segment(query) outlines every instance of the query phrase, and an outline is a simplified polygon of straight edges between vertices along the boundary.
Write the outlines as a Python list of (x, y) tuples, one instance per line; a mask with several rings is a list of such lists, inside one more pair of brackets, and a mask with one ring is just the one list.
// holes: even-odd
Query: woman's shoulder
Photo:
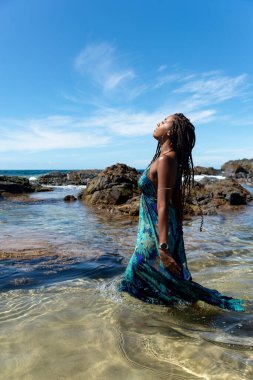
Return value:
[(160, 164), (170, 164), (176, 162), (177, 162), (177, 157), (176, 152), (172, 151), (171, 152), (161, 155), (158, 157), (157, 162), (158, 166)]

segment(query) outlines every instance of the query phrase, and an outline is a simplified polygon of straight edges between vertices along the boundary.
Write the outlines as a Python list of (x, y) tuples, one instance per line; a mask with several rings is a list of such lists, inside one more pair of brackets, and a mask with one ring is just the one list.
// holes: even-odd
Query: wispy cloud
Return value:
[[(219, 116), (219, 105), (231, 99), (240, 98), (242, 102), (249, 102), (251, 96), (249, 79), (246, 73), (242, 73), (236, 76), (230, 76), (219, 70), (211, 70), (204, 72), (199, 72), (166, 65), (166, 63), (162, 64), (150, 75), (148, 82), (136, 68), (131, 67), (125, 55), (119, 52), (113, 44), (106, 42), (88, 44), (77, 56), (74, 61), (74, 67), (80, 74), (86, 76), (91, 79), (93, 84), (102, 88), (102, 93), (99, 93), (96, 88), (95, 98), (102, 104), (108, 104), (109, 98), (109, 106), (121, 102), (121, 106), (125, 104), (128, 108), (128, 102), (135, 99), (146, 102), (147, 97), (150, 104), (153, 95), (157, 105), (157, 99), (161, 98), (161, 110), (165, 104), (173, 105), (174, 112), (182, 112), (188, 115), (192, 113), (192, 118), (204, 122), (208, 122)], [(147, 115), (157, 114), (156, 109), (150, 112), (149, 107), (143, 107), (140, 113), (145, 119)], [(76, 104), (80, 98), (79, 94), (69, 95), (63, 96)], [(80, 99), (80, 103), (89, 102), (89, 98), (84, 101)], [(129, 131), (135, 129), (129, 127)], [(119, 129), (124, 131), (124, 127)], [(141, 126), (140, 130), (144, 130)]]
[(105, 134), (101, 135), (99, 131), (95, 131), (88, 128), (82, 128), (83, 124), (81, 119), (77, 119), (66, 116), (57, 116), (59, 115), (42, 118), (18, 120), (13, 119), (5, 120), (0, 120), (0, 130), (2, 142), (0, 146), (0, 152), (19, 151), (27, 152), (30, 151), (43, 151), (57, 149), (85, 148), (95, 146), (97, 147), (107, 145), (111, 138)]
[(167, 65), (160, 65), (158, 68), (158, 70), (159, 72), (164, 71), (167, 67)]
[(85, 47), (85, 49), (80, 52), (74, 61), (74, 66), (77, 71), (83, 75), (87, 75), (93, 80), (95, 84), (99, 85), (104, 91), (111, 91), (116, 89), (128, 81), (133, 79), (135, 75), (134, 71), (130, 68), (124, 66), (126, 65), (116, 56), (116, 50), (114, 46), (106, 42), (103, 42), (98, 44), (90, 44)]
[(216, 115), (216, 110), (212, 109), (208, 109), (204, 110), (196, 112), (190, 112), (188, 115), (191, 122), (200, 124), (205, 123), (211, 122), (214, 118), (215, 113)]
[[(154, 78), (149, 83), (141, 82), (141, 77), (116, 50), (114, 45), (105, 42), (97, 44), (90, 44), (85, 47), (74, 60), (74, 67), (81, 75), (88, 76), (94, 84), (102, 89), (102, 93), (98, 91), (96, 95), (91, 91), (88, 98), (86, 93), (80, 89), (76, 89), (73, 95), (68, 92), (61, 91), (61, 95), (69, 102), (79, 105), (89, 105), (88, 112), (84, 117), (83, 107), (78, 110), (78, 116), (55, 115), (16, 120), (10, 119), (0, 120), (0, 130), (2, 142), (0, 148), (0, 152), (13, 151), (41, 151), (57, 149), (66, 149), (105, 146), (118, 137), (128, 138), (142, 136), (151, 135), (157, 123), (166, 116), (178, 112), (184, 112), (194, 124), (201, 125), (212, 122), (217, 122), (220, 116), (224, 120), (225, 114), (219, 115), (219, 105), (229, 99), (242, 97), (248, 92), (248, 78), (246, 74), (235, 76), (224, 75), (221, 71), (215, 70), (200, 73), (183, 70), (172, 71), (164, 64), (154, 71)], [(118, 90), (123, 90), (128, 94), (122, 101), (120, 107), (113, 105), (113, 99), (108, 100), (107, 93), (114, 94), (117, 99)], [(129, 100), (148, 93), (149, 101), (130, 107)], [(160, 105), (152, 107), (152, 101), (150, 97), (160, 95), (160, 89), (163, 85)]]
[(173, 90), (173, 93), (178, 94), (185, 94), (186, 98), (184, 102), (185, 106), (189, 109), (194, 109), (198, 108), (202, 106), (217, 104), (233, 98), (242, 97), (247, 94), (248, 85), (247, 80), (247, 75), (243, 74), (234, 77), (230, 77), (218, 72), (212, 72), (199, 74), (199, 78), (188, 81), (181, 86)]
[[(170, 109), (158, 109), (153, 112), (142, 111), (136, 112), (130, 109), (124, 109), (104, 107), (97, 110), (94, 114), (84, 117), (74, 117), (62, 115), (55, 115), (44, 117), (25, 119), (4, 119), (0, 120), (0, 129), (1, 139), (0, 152), (15, 151), (43, 151), (57, 149), (72, 149), (105, 146), (109, 144), (115, 137), (120, 136), (125, 138), (152, 135), (158, 121), (162, 120), (165, 116), (176, 112), (176, 110)], [(206, 110), (198, 113), (190, 114), (191, 120), (195, 122), (209, 122), (214, 112), (213, 110)]]
[[(120, 109), (106, 108), (99, 113), (96, 117), (96, 123), (99, 123), (99, 125), (106, 125), (113, 134), (117, 134), (123, 136), (142, 136), (152, 134), (152, 133), (156, 126), (157, 122), (161, 121), (165, 117), (178, 111), (178, 110), (171, 107), (169, 108), (160, 108), (152, 112), (143, 111), (139, 112), (134, 112), (131, 110), (124, 109)], [(206, 123), (212, 120), (213, 115), (215, 114), (215, 110), (208, 109), (202, 111), (188, 114), (191, 120), (196, 123)], [(92, 123), (91, 118), (88, 123)]]
[(182, 76), (182, 75), (178, 73), (174, 73), (172, 74), (168, 74), (158, 78), (153, 86), (153, 89), (157, 89), (161, 87), (170, 83), (174, 83), (180, 80)]

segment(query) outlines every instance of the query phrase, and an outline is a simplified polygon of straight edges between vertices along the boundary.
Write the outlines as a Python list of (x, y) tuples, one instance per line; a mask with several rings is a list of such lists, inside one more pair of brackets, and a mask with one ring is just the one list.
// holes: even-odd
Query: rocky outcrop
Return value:
[[(86, 204), (94, 205), (99, 209), (103, 209), (114, 215), (125, 214), (137, 217), (139, 212), (140, 191), (138, 189), (137, 182), (140, 174), (134, 169), (123, 164), (117, 164), (107, 168), (89, 183), (87, 187), (79, 196), (80, 199), (84, 200)], [(246, 190), (234, 179), (229, 179), (219, 180), (215, 178), (204, 178), (199, 182), (195, 182), (195, 187), (191, 198), (187, 199), (186, 215), (200, 215), (202, 211), (204, 215), (216, 214), (223, 211), (236, 210), (239, 208), (244, 207), (247, 203), (252, 201), (252, 195)]]
[(100, 208), (106, 209), (111, 212), (119, 212), (133, 215), (136, 214), (136, 209), (133, 205), (140, 202), (138, 195), (140, 194), (137, 182), (140, 175), (136, 169), (123, 164), (118, 163), (109, 167), (108, 167), (97, 175), (94, 179), (89, 182), (86, 188), (79, 195), (79, 199), (81, 199), (87, 204), (96, 205)]
[(48, 188), (44, 188), (44, 187), (31, 184), (27, 178), (15, 176), (0, 176), (0, 190), (1, 198), (8, 198), (12, 196), (13, 195), (30, 193), (42, 191), (49, 191), (52, 189)]
[(186, 213), (190, 215), (197, 215), (201, 214), (201, 208), (203, 213), (207, 215), (216, 214), (220, 212), (232, 210), (236, 210), (239, 208), (237, 206), (241, 207), (252, 201), (253, 199), (252, 195), (245, 189), (234, 179), (230, 178), (230, 179), (219, 180), (211, 181), (213, 180), (204, 179), (204, 181), (198, 182), (195, 183), (195, 191), (193, 191), (193, 196), (187, 200), (187, 208)]
[(195, 168), (194, 166), (194, 171), (195, 175), (211, 175), (213, 176), (222, 174), (220, 169), (216, 169), (212, 167), (206, 167), (200, 166), (196, 166)]
[(23, 177), (9, 176), (0, 176), (0, 191), (2, 192), (6, 192), (16, 194), (25, 193), (29, 193), (34, 192), (34, 187), (30, 184), (29, 179)]
[(50, 172), (50, 173), (39, 176), (37, 180), (37, 183), (45, 185), (62, 185), (64, 182), (65, 184), (66, 176), (67, 176), (66, 173), (63, 173), (59, 171), (53, 171), (55, 172)]
[(85, 170), (71, 171), (67, 173), (64, 173), (60, 171), (56, 171), (40, 176), (37, 181), (39, 184), (48, 185), (60, 186), (65, 185), (87, 185), (88, 181), (90, 180), (98, 175), (101, 171), (102, 170), (98, 170), (94, 169), (95, 170)]
[(242, 182), (246, 182), (251, 183), (253, 184), (253, 159), (243, 159), (239, 160), (231, 160), (222, 165), (221, 169), (223, 170), (226, 176), (242, 180)]

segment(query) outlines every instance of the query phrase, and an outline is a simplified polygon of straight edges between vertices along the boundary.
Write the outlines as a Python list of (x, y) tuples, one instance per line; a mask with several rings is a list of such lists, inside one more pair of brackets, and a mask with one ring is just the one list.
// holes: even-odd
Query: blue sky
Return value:
[(246, 0), (60, 0), (0, 0), (0, 169), (71, 169), (102, 168), (120, 162), (139, 168), (145, 168), (153, 156), (156, 148), (156, 142), (152, 136), (156, 123), (168, 115), (177, 112), (183, 112), (196, 127), (197, 140), (193, 155), (195, 165), (220, 167), (227, 159), (252, 158), (253, 142), (253, 1)]

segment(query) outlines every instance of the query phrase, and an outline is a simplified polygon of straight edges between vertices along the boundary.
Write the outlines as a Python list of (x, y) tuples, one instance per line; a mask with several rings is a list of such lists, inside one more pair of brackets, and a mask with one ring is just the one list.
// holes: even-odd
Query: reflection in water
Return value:
[[(116, 292), (121, 276), (134, 248), (137, 226), (129, 221), (114, 221), (93, 212), (80, 203), (66, 204), (61, 200), (66, 193), (60, 189), (54, 192), (34, 195), (39, 202), (21, 203), (2, 202), (0, 218), (1, 235), (0, 239), (2, 259), (0, 263), (1, 290), (0, 297), (0, 357), (1, 379), (120, 379), (251, 379), (253, 375), (253, 330), (252, 307), (249, 303), (245, 313), (237, 313), (219, 309), (200, 302), (194, 306), (182, 304), (176, 307), (149, 305), (124, 293)], [(252, 300), (253, 296), (252, 284), (253, 238), (252, 216), (253, 211), (251, 207), (237, 215), (206, 217), (205, 221), (206, 231), (200, 234), (198, 219), (185, 224), (185, 239), (189, 264), (194, 280), (231, 296)]]

